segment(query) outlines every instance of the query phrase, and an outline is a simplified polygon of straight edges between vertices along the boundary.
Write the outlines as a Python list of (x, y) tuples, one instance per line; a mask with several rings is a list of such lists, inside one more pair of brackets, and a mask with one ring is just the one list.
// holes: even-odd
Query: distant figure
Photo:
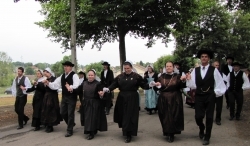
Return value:
[[(216, 106), (216, 116), (215, 121), (217, 125), (221, 125), (221, 117), (223, 102), (223, 95), (218, 97), (217, 97), (215, 101), (217, 102), (215, 102)], [(218, 61), (215, 61), (213, 64), (214, 67), (217, 68), (221, 75), (223, 79), (225, 84), (226, 84), (227, 78), (226, 80), (226, 75), (219, 70), (219, 68), (220, 66)]]
[(31, 88), (31, 84), (29, 79), (27, 78), (29, 77), (24, 76), (24, 68), (22, 67), (18, 67), (18, 72), (17, 76), (14, 80), (12, 84), (12, 89), (11, 87), (12, 93), (12, 95), (16, 97), (15, 104), (15, 112), (17, 113), (18, 117), (18, 121), (19, 127), (18, 125), (17, 130), (22, 129), (24, 125), (26, 125), (29, 119), (24, 113), (24, 108), (27, 102), (27, 94), (26, 92), (28, 88)]
[[(150, 116), (152, 113), (152, 111), (155, 111), (156, 114), (157, 108), (157, 99), (158, 101), (157, 88), (155, 87), (151, 87), (150, 89), (146, 90), (145, 91), (145, 110), (147, 110)], [(151, 65), (146, 66), (146, 72), (144, 74), (144, 78), (145, 82), (150, 83), (152, 81), (157, 82), (158, 80), (158, 75), (154, 70), (152, 63)]]
[(32, 121), (32, 125), (30, 126), (35, 127), (34, 130), (35, 131), (36, 131), (40, 130), (41, 120), (41, 113), (42, 109), (43, 101), (45, 94), (45, 87), (42, 81), (47, 79), (44, 77), (43, 76), (43, 72), (42, 70), (38, 70), (36, 73), (37, 78), (34, 82), (32, 88), (30, 88), (26, 91), (28, 92), (32, 92), (35, 91), (35, 93), (33, 97), (32, 103), (33, 109)]
[[(81, 104), (81, 107), (83, 103), (82, 102), (83, 98), (82, 100), (83, 94), (82, 88), (83, 82), (87, 80), (86, 74), (84, 72), (80, 71), (78, 74), (79, 78), (79, 82), (78, 93), (77, 92), (79, 100)], [(78, 111), (79, 113), (80, 111), (80, 107)]]
[[(227, 64), (223, 66), (222, 71), (227, 77), (229, 73), (233, 71), (232, 62), (233, 64), (234, 58), (229, 56), (225, 58), (227, 59), (226, 60)], [(227, 105), (226, 106), (227, 110), (230, 106), (229, 103), (228, 90), (227, 90), (225, 94), (226, 102)]]
[[(230, 72), (227, 77), (228, 82), (227, 87), (228, 85), (228, 94), (230, 106), (230, 119), (228, 120), (233, 120), (236, 115), (236, 120), (240, 120), (241, 113), (243, 104), (243, 90), (248, 89), (250, 88), (250, 86), (248, 78), (244, 72), (240, 70), (241, 63), (235, 62), (232, 64), (233, 68), (233, 72)], [(237, 105), (236, 112), (235, 114), (235, 101)]]
[(163, 68), (160, 68), (158, 75), (159, 78), (163, 73)]
[[(104, 87), (107, 87), (111, 85), (114, 79), (114, 75), (112, 70), (110, 68), (110, 64), (108, 62), (104, 62), (102, 63), (103, 67), (103, 71), (101, 73), (101, 82)], [(109, 115), (110, 109), (112, 105), (112, 96), (113, 96), (112, 92), (110, 93), (105, 93), (103, 99), (102, 98), (102, 103), (105, 109), (105, 114), (108, 115)]]

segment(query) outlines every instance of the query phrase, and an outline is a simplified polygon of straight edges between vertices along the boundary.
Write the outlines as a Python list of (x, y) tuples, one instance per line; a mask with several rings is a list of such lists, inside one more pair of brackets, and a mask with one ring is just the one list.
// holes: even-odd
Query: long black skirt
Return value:
[(81, 125), (84, 126), (84, 134), (88, 134), (91, 132), (103, 131), (107, 131), (107, 121), (105, 113), (104, 108), (101, 103), (100, 100), (101, 99), (89, 99), (85, 98), (83, 101), (83, 105), (81, 107)]
[(158, 113), (160, 121), (162, 126), (163, 134), (167, 136), (167, 135), (172, 134), (180, 134), (184, 129), (184, 121), (183, 102), (182, 97), (180, 92), (178, 91), (174, 92), (161, 92), (158, 99)]
[(114, 112), (114, 122), (117, 123), (118, 123), (119, 128), (122, 128), (123, 134), (123, 136), (127, 136), (127, 134), (129, 134), (133, 136), (137, 136), (138, 129), (139, 111), (139, 95), (137, 91), (120, 91), (117, 98), (115, 107)]

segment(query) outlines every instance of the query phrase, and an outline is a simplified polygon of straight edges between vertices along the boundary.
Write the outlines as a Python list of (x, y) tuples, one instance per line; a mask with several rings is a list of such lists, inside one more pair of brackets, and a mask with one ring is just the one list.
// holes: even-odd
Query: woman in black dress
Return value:
[[(60, 111), (58, 94), (57, 90), (53, 90), (48, 87), (49, 86), (45, 84), (45, 95), (43, 101), (42, 112), (41, 121), (46, 127), (46, 132), (49, 133), (53, 131), (54, 130), (53, 127), (54, 126), (58, 125), (62, 119), (61, 114), (60, 116)], [(55, 82), (53, 81), (57, 78), (53, 76), (53, 73), (50, 68), (46, 68), (44, 71), (44, 75), (46, 76), (48, 81), (51, 82)]]
[(162, 74), (159, 78), (158, 83), (157, 81), (156, 85), (160, 90), (160, 94), (158, 100), (158, 114), (162, 127), (164, 136), (167, 136), (167, 141), (169, 142), (173, 142), (174, 140), (174, 135), (176, 134), (180, 134), (184, 129), (184, 118), (183, 105), (182, 94), (180, 90), (181, 88), (185, 88), (186, 84), (185, 82), (181, 82), (185, 80), (185, 78), (183, 75), (182, 77), (174, 72), (174, 67), (173, 62), (167, 62), (166, 65), (166, 73)]
[(83, 106), (81, 106), (81, 125), (84, 126), (84, 134), (88, 134), (87, 140), (88, 139), (89, 140), (93, 139), (95, 134), (99, 131), (107, 131), (107, 121), (103, 105), (101, 103), (101, 99), (104, 95), (103, 91), (103, 87), (100, 82), (99, 83), (96, 79), (96, 74), (95, 70), (91, 69), (93, 70), (88, 71), (88, 80), (83, 82)]
[(119, 128), (122, 128), (123, 134), (123, 136), (126, 136), (125, 142), (128, 143), (131, 141), (132, 136), (137, 136), (138, 127), (139, 113), (139, 95), (137, 91), (139, 87), (143, 88), (144, 89), (149, 89), (149, 84), (138, 74), (134, 72), (133, 71), (133, 66), (131, 62), (129, 61), (125, 61), (123, 65), (124, 71), (124, 72), (119, 75), (115, 78), (113, 83), (107, 88), (102, 89), (106, 92), (108, 92), (113, 90), (118, 87), (120, 91), (117, 98), (115, 107), (114, 112), (114, 122), (118, 124)]
[(33, 86), (27, 90), (27, 92), (31, 92), (35, 91), (35, 93), (33, 97), (32, 105), (33, 107), (32, 124), (31, 126), (34, 127), (34, 131), (36, 131), (40, 130), (41, 120), (41, 115), (43, 99), (45, 94), (45, 87), (42, 81), (47, 79), (43, 77), (43, 72), (42, 70), (38, 70), (36, 73), (37, 79), (33, 82)]

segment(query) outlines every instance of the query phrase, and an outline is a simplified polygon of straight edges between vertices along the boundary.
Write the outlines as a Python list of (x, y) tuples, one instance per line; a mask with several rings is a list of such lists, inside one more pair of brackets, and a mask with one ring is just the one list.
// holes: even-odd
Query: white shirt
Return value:
[(107, 70), (104, 70), (104, 76), (106, 79), (107, 71)]
[[(26, 89), (24, 91), (23, 89), (23, 94), (28, 94), (26, 93), (27, 89), (32, 87), (30, 81), (28, 77), (25, 77), (24, 84)], [(11, 89), (12, 91), (12, 95), (15, 96), (16, 96), (16, 77), (13, 81)], [(18, 84), (19, 82), (23, 76), (22, 77), (18, 77)]]
[[(54, 82), (50, 82), (49, 85), (49, 86), (52, 90), (56, 90), (60, 89), (63, 85), (61, 85), (61, 80), (62, 74), (61, 76), (57, 78)], [(79, 78), (77, 74), (74, 74), (73, 77), (73, 85), (70, 85), (70, 88), (73, 89), (77, 89), (79, 86), (79, 82), (80, 82)], [(67, 77), (72, 71), (70, 72), (66, 75), (65, 76), (66, 79)]]
[(79, 81), (79, 87), (81, 85), (84, 80), (84, 76), (83, 78), (80, 78)]
[[(216, 95), (216, 97), (220, 97), (221, 96), (225, 93), (226, 89), (226, 86), (222, 77), (219, 71), (215, 68), (214, 72), (213, 75), (214, 73), (215, 86), (214, 91)], [(197, 88), (196, 84), (195, 75), (196, 77), (195, 72), (195, 70), (193, 70), (191, 74), (191, 79), (186, 81), (186, 86), (192, 89), (196, 89)], [(207, 72), (209, 65), (207, 65), (203, 71), (202, 67), (203, 69), (203, 66), (201, 66), (201, 73), (202, 79), (204, 78)]]
[[(245, 90), (250, 88), (250, 85), (249, 80), (245, 73), (244, 72), (242, 77), (244, 82), (242, 86), (242, 89)], [(227, 88), (229, 88), (230, 84), (230, 74), (228, 74), (227, 79)], [(234, 72), (235, 77), (237, 75), (239, 71), (236, 73)]]
[(228, 65), (229, 71), (232, 72), (233, 68), (231, 65)]
[(161, 73), (159, 73), (158, 76), (159, 77), (163, 74)]

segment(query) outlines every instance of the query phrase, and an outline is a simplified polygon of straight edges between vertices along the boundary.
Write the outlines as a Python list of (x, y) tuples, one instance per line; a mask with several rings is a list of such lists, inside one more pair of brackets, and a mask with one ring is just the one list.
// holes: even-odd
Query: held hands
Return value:
[(72, 93), (73, 91), (73, 89), (71, 89), (69, 84), (66, 82), (65, 87), (66, 87), (68, 91)]
[(49, 85), (49, 81), (48, 80), (44, 80), (41, 82), (45, 84), (43, 85)]
[(190, 80), (191, 78), (191, 76), (188, 72), (186, 75), (186, 80)]
[(109, 91), (110, 93), (109, 88), (104, 87), (103, 90), (103, 92), (105, 92), (109, 93)]
[(20, 85), (20, 87), (22, 90), (26, 90), (26, 88), (24, 86)]
[(156, 86), (158, 87), (162, 85), (161, 84), (160, 82), (156, 82), (155, 85)]

